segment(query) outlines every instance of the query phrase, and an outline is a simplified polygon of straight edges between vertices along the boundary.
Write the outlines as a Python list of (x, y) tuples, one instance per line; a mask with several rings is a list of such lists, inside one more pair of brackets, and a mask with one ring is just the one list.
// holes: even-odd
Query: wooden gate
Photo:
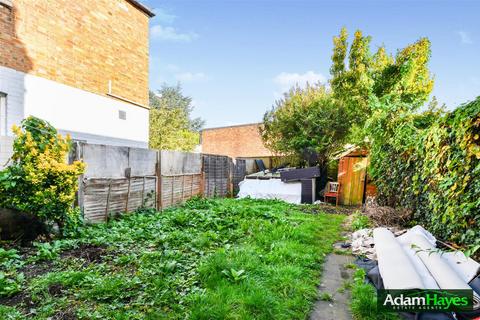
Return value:
[(338, 181), (340, 184), (340, 196), (339, 203), (344, 205), (353, 206), (357, 206), (362, 205), (364, 192), (365, 188), (366, 170), (369, 158), (361, 156), (357, 156), (351, 157), (347, 156), (340, 159), (338, 171)]

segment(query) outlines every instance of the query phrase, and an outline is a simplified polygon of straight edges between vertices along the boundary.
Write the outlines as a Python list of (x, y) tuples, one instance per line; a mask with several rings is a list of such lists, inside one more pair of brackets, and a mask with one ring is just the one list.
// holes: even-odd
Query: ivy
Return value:
[(412, 211), (413, 219), (412, 223), (423, 223), (438, 237), (474, 248), (480, 244), (480, 174), (480, 97), (474, 101), (463, 105), (451, 112), (445, 113), (433, 108), (421, 113), (416, 113), (404, 107), (393, 111), (393, 106), (386, 102), (378, 102), (377, 110), (367, 123), (367, 130), (371, 139), (371, 173), (378, 187), (380, 201), (388, 205), (407, 208)]

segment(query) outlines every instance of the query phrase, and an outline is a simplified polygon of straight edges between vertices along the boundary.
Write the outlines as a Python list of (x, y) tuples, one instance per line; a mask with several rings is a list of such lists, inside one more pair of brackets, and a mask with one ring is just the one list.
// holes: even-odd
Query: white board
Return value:
[(261, 180), (255, 179), (245, 179), (239, 183), (240, 190), (238, 194), (238, 198), (243, 198), (248, 197), (256, 199), (276, 199), (283, 200), (290, 203), (297, 204), (301, 204), (301, 182), (295, 182), (285, 183), (278, 179)]

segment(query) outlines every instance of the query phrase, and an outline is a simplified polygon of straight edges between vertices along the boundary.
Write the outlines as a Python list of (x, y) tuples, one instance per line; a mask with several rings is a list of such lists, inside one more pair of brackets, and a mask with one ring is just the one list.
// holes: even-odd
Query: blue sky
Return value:
[(157, 13), (150, 26), (150, 89), (159, 89), (162, 83), (175, 84), (180, 81), (186, 94), (192, 97), (195, 105), (194, 115), (205, 119), (209, 127), (256, 122), (261, 121), (263, 114), (288, 87), (297, 82), (301, 84), (307, 81), (328, 81), (333, 36), (338, 34), (342, 26), (346, 26), (351, 36), (357, 28), (372, 36), (372, 49), (384, 44), (393, 53), (425, 35), (432, 41), (432, 54), (430, 68), (435, 77), (434, 95), (451, 109), (480, 95), (480, 1), (280, 1), (176, 0), (144, 0), (143, 2)]

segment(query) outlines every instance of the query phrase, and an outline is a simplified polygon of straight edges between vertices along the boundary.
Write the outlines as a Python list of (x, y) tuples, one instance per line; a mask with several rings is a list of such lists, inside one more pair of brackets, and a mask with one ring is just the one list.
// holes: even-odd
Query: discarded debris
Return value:
[(406, 224), (410, 219), (412, 214), (411, 210), (403, 208), (394, 208), (386, 206), (380, 206), (376, 201), (375, 197), (368, 196), (365, 203), (365, 208), (364, 212), (376, 226), (402, 226)]
[[(365, 256), (372, 260), (377, 260), (375, 248), (374, 244), (373, 231), (375, 229), (369, 228), (365, 228), (367, 229), (362, 229), (355, 232), (351, 234), (351, 242), (352, 254), (357, 255)], [(396, 227), (390, 227), (389, 230), (397, 236), (401, 235), (407, 231), (406, 229), (400, 229)]]

